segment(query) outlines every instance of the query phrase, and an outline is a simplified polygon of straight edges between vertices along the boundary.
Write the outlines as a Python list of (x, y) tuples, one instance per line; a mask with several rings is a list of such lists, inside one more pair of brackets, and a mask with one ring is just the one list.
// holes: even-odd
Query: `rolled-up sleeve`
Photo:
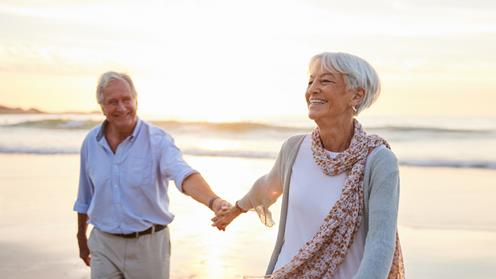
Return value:
[(80, 153), (80, 169), (79, 184), (77, 198), (74, 205), (73, 210), (77, 212), (86, 214), (90, 205), (94, 190), (94, 188), (88, 175), (87, 168), (86, 169), (88, 155), (87, 157), (86, 139), (82, 145)]
[(166, 178), (174, 181), (176, 186), (180, 191), (184, 193), (182, 186), (184, 180), (189, 176), (195, 173), (199, 172), (192, 168), (182, 159), (182, 153), (178, 147), (176, 146), (172, 137), (166, 134), (162, 142), (161, 149), (160, 168), (161, 174), (165, 176)]
[(255, 209), (262, 223), (269, 227), (273, 226), (275, 223), (272, 217), (272, 214), (269, 208), (281, 195), (283, 191), (282, 170), (284, 161), (283, 156), (286, 152), (287, 140), (282, 146), (275, 162), (270, 172), (256, 180), (252, 187), (248, 192), (238, 203), (240, 207), (246, 210)]

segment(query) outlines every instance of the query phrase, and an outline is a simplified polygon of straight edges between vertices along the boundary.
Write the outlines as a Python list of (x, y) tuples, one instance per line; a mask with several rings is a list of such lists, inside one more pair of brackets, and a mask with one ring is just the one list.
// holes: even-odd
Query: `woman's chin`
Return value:
[(308, 114), (308, 118), (314, 121), (316, 121), (322, 117), (323, 116), (318, 113), (312, 112), (310, 111)]

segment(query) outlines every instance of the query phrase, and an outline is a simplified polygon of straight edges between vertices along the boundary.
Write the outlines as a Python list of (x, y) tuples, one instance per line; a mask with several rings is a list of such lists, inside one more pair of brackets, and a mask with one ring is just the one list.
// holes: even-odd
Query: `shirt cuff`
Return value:
[(184, 171), (182, 171), (184, 172), (180, 174), (182, 175), (178, 175), (175, 180), (174, 179), (177, 188), (183, 193), (185, 193), (183, 189), (183, 183), (186, 178), (193, 174), (199, 173), (199, 172), (193, 169), (189, 169)]
[(251, 204), (250, 200), (248, 196), (246, 196), (244, 197), (238, 201), (238, 205), (243, 209), (245, 210), (249, 210), (253, 208), (253, 206), (251, 206)]
[(89, 206), (89, 205), (82, 203), (76, 201), (74, 205), (73, 210), (79, 213), (86, 214), (88, 210)]

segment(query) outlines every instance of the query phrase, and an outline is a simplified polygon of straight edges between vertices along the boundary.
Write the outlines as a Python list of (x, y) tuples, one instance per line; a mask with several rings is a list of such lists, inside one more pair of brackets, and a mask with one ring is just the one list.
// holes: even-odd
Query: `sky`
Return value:
[(393, 116), (495, 116), (496, 62), (496, 0), (457, 1), (439, 0), (377, 1), (263, 0), (239, 1), (233, 0), (135, 1), (1, 0), (0, 8), (0, 104), (28, 109), (32, 107), (54, 112), (99, 110), (94, 93), (98, 75), (109, 70), (128, 72), (132, 77), (139, 93), (138, 106), (139, 114), (164, 118), (219, 121), (274, 117), (285, 115), (306, 115), (304, 93), (308, 77), (307, 64), (312, 55), (325, 51), (342, 51), (361, 56), (376, 68), (382, 81), (381, 98), (363, 114)]

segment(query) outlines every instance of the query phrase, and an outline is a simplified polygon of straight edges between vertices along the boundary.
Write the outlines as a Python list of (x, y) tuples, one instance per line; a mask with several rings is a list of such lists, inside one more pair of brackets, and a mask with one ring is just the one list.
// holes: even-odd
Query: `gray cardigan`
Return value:
[[(367, 159), (364, 176), (364, 213), (361, 225), (365, 227), (366, 237), (363, 257), (354, 279), (382, 279), (387, 278), (392, 263), (396, 242), (397, 219), (399, 198), (399, 172), (397, 160), (393, 152), (382, 146), (373, 150)], [(288, 207), (289, 188), (293, 164), (305, 135), (298, 135), (290, 138), (283, 144), (273, 167), (271, 171), (257, 180), (247, 194), (239, 202), (239, 206), (245, 209), (255, 209), (264, 225), (270, 226), (274, 224), (268, 209), (282, 193), (283, 197), (278, 234), (277, 240), (266, 272), (267, 276), (272, 273), (284, 242), (285, 227)]]

